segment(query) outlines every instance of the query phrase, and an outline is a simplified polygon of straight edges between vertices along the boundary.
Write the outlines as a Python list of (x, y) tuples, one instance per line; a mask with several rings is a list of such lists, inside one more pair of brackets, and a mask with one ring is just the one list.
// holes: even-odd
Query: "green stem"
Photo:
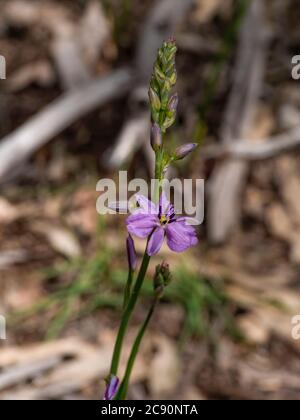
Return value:
[(131, 268), (129, 268), (127, 281), (124, 293), (124, 298), (123, 309), (124, 311), (129, 301), (131, 292), (132, 285), (134, 272)]
[[(145, 276), (147, 272), (150, 260), (150, 257), (147, 253), (147, 249), (149, 241), (151, 235), (149, 235), (141, 267), (139, 272), (132, 292), (129, 296), (127, 305), (125, 306), (120, 325), (114, 349), (111, 365), (110, 371), (110, 375), (117, 376), (120, 360), (124, 338), (134, 309), (136, 305), (139, 295), (141, 289), (144, 281)], [(163, 178), (163, 151), (156, 152), (155, 173), (155, 177), (159, 182), (156, 186), (155, 192), (155, 196), (158, 203), (161, 189), (161, 181)], [(129, 284), (131, 290), (131, 284), (132, 280), (129, 276), (127, 284), (127, 289)], [(125, 300), (127, 300), (128, 290), (125, 293)], [(135, 356), (132, 362), (133, 364), (135, 360)]]
[(158, 203), (160, 198), (162, 183), (164, 177), (163, 174), (163, 169), (164, 171), (163, 164), (163, 150), (159, 150), (156, 154), (155, 176), (156, 185), (155, 186), (154, 199), (156, 203)]
[(123, 342), (127, 328), (138, 298), (149, 264), (150, 258), (147, 253), (147, 250), (145, 252), (142, 263), (135, 285), (129, 300), (127, 306), (124, 311), (121, 322), (115, 346), (111, 365), (110, 374), (116, 376), (117, 376), (118, 369), (119, 365)]
[(151, 307), (145, 320), (137, 336), (133, 345), (132, 350), (128, 362), (125, 374), (123, 380), (121, 384), (118, 392), (114, 400), (125, 400), (127, 395), (129, 383), (131, 375), (135, 362), (140, 346), (146, 330), (153, 314), (158, 301), (159, 300), (155, 299), (151, 306)]

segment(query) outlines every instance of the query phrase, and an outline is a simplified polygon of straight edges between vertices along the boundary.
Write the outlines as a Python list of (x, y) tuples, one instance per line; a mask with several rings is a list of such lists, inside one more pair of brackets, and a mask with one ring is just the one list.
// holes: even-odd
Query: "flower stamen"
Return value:
[(169, 220), (170, 219), (165, 216), (167, 215), (161, 215), (160, 219), (160, 223), (163, 225), (167, 224)]

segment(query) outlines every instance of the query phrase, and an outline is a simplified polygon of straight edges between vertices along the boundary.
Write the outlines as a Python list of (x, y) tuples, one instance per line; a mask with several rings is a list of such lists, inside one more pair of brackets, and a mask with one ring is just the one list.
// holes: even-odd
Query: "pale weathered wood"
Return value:
[(263, 139), (256, 144), (246, 139), (242, 139), (227, 145), (208, 146), (202, 150), (202, 155), (204, 159), (221, 158), (228, 157), (245, 160), (263, 160), (273, 158), (286, 153), (292, 152), (300, 147), (300, 127), (296, 127), (282, 134), (265, 139)]
[[(247, 135), (253, 122), (254, 111), (261, 91), (265, 68), (266, 49), (267, 41), (264, 13), (264, 0), (253, 0), (241, 30), (240, 40), (234, 77), (234, 84), (224, 119), (221, 135), (222, 143), (225, 146)], [(208, 208), (208, 233), (211, 243), (223, 243), (239, 220), (241, 205), (241, 194), (243, 190), (248, 172), (248, 162), (229, 159), (218, 165), (212, 176), (210, 182)]]
[(63, 95), (48, 106), (15, 131), (4, 138), (0, 143), (0, 182), (3, 181), (5, 176), (18, 165), (22, 163), (32, 156), (33, 153), (77, 120), (98, 107), (99, 107), (111, 100), (119, 97), (127, 93), (130, 88), (132, 81), (132, 76), (130, 70), (126, 69), (120, 69), (107, 76), (88, 83), (81, 87)]
[(62, 360), (59, 356), (55, 356), (42, 360), (35, 361), (27, 364), (12, 367), (0, 375), (0, 391), (7, 388), (17, 385), (28, 380), (33, 380), (38, 376), (54, 368), (60, 364)]

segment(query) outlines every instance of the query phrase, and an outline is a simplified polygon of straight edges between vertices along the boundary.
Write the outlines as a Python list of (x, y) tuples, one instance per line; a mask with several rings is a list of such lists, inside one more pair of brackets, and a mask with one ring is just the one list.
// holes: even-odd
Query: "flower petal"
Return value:
[(162, 246), (165, 234), (165, 232), (163, 228), (161, 227), (157, 227), (151, 236), (148, 244), (147, 251), (148, 255), (151, 256), (156, 255), (160, 250)]
[(158, 209), (159, 216), (164, 215), (168, 218), (170, 218), (174, 213), (174, 206), (168, 201), (166, 193), (163, 191), (161, 194), (159, 202)]
[(158, 213), (157, 209), (155, 204), (149, 200), (144, 196), (139, 194), (136, 194), (135, 197), (140, 207), (139, 206), (136, 210), (136, 213), (153, 215), (157, 215)]
[(177, 220), (179, 222), (185, 222), (186, 224), (187, 225), (196, 226), (200, 225), (200, 223), (198, 219), (193, 217), (178, 217)]
[(142, 214), (138, 213), (139, 214), (134, 214), (128, 217), (126, 221), (127, 227), (128, 232), (131, 234), (136, 236), (140, 238), (145, 238), (149, 236), (153, 230), (159, 223), (157, 217), (153, 215)]
[(120, 213), (124, 213), (124, 214), (128, 213), (129, 207), (128, 201), (120, 201), (118, 202), (112, 202), (108, 203), (108, 208), (112, 210)]
[(175, 252), (182, 252), (189, 248), (198, 244), (198, 240), (197, 238), (195, 229), (190, 225), (185, 222), (184, 218), (181, 218), (181, 220), (167, 225), (166, 230), (167, 239), (167, 243), (170, 249)]
[(118, 388), (119, 384), (119, 379), (115, 376), (111, 376), (111, 377), (107, 385), (103, 399), (104, 400), (113, 400), (117, 393)]

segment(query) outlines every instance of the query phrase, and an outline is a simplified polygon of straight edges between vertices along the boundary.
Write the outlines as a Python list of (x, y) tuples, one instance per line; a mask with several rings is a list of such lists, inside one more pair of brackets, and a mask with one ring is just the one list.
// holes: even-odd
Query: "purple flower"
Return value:
[(116, 376), (111, 376), (107, 384), (107, 385), (103, 399), (104, 400), (113, 400), (116, 395), (118, 390), (119, 380)]
[(145, 238), (149, 237), (147, 252), (149, 256), (156, 255), (160, 250), (166, 236), (168, 247), (175, 252), (182, 252), (193, 246), (197, 245), (198, 241), (195, 230), (188, 222), (188, 218), (184, 217), (176, 217), (173, 205), (169, 203), (165, 194), (163, 191), (158, 205), (154, 204), (145, 197), (137, 194), (136, 197), (139, 207), (134, 213), (127, 218), (127, 228), (129, 233), (140, 238)]

